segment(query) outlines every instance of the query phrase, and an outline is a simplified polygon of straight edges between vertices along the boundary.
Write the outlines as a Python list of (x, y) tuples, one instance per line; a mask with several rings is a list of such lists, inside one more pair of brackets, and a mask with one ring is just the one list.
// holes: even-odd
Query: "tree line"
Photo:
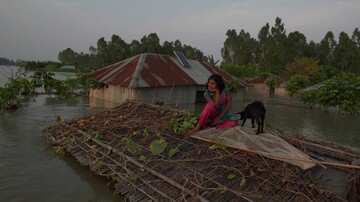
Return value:
[(332, 107), (338, 107), (340, 113), (360, 114), (360, 31), (356, 27), (351, 37), (344, 32), (341, 32), (337, 40), (332, 32), (328, 31), (323, 39), (318, 44), (313, 41), (307, 42), (305, 35), (297, 31), (286, 33), (285, 26), (281, 19), (277, 17), (275, 23), (271, 28), (268, 23), (260, 29), (257, 39), (253, 38), (250, 34), (243, 30), (238, 33), (233, 28), (226, 32), (227, 37), (221, 50), (223, 61), (220, 68), (240, 78), (257, 77), (261, 77), (265, 78), (270, 91), (281, 83), (285, 82), (285, 88), (291, 97), (297, 94), (302, 102), (325, 109)]
[(205, 60), (209, 62), (215, 63), (213, 57), (214, 56), (204, 56), (204, 53), (198, 49), (189, 45), (183, 44), (178, 40), (174, 41), (175, 42), (165, 41), (161, 46), (160, 40), (156, 33), (151, 33), (151, 34), (143, 36), (140, 41), (134, 40), (130, 43), (126, 43), (120, 36), (113, 34), (110, 41), (106, 41), (104, 37), (101, 37), (97, 42), (96, 47), (90, 45), (89, 53), (84, 53), (82, 52), (78, 53), (69, 48), (59, 52), (58, 59), (63, 64), (75, 65), (78, 67), (83, 68), (87, 67), (91, 69), (97, 69), (123, 60), (141, 53), (154, 53), (172, 55), (174, 50), (183, 52), (186, 57), (192, 59)]
[[(360, 114), (360, 32), (358, 28), (354, 30), (351, 37), (344, 32), (340, 33), (337, 40), (332, 32), (328, 31), (322, 40), (318, 44), (313, 41), (307, 42), (305, 35), (297, 31), (286, 33), (285, 25), (278, 16), (272, 28), (268, 23), (260, 29), (257, 38), (253, 38), (250, 34), (243, 29), (238, 33), (233, 29), (229, 29), (226, 33), (227, 37), (221, 50), (223, 60), (220, 68), (240, 78), (259, 76), (267, 78), (266, 83), (271, 89), (281, 82), (287, 82), (286, 89), (290, 96), (299, 95), (304, 102), (314, 105), (320, 105), (326, 108), (330, 107), (339, 106), (340, 110), (354, 114)], [(143, 36), (140, 41), (134, 40), (130, 43), (126, 43), (119, 35), (112, 35), (111, 40), (107, 42), (103, 36), (97, 42), (96, 47), (90, 46), (89, 53), (78, 53), (69, 48), (59, 52), (58, 57), (60, 63), (48, 61), (49, 62), (22, 61), (20, 66), (24, 66), (28, 70), (46, 69), (48, 67), (55, 69), (62, 65), (75, 65), (81, 73), (103, 67), (123, 60), (141, 53), (156, 53), (170, 55), (175, 51), (182, 51), (187, 58), (207, 61), (211, 64), (217, 65), (212, 56), (205, 56), (203, 52), (198, 49), (182, 43), (178, 40), (174, 42), (166, 41), (160, 46), (160, 40), (156, 33)], [(312, 90), (303, 90), (315, 84), (316, 88)]]
[(12, 66), (16, 65), (16, 62), (12, 60), (2, 57), (0, 57), (0, 65), (11, 65)]
[(253, 38), (249, 33), (242, 29), (238, 34), (235, 29), (229, 29), (226, 33), (227, 37), (221, 50), (224, 65), (231, 64), (240, 66), (247, 65), (255, 65), (263, 72), (268, 72), (272, 74), (279, 74), (285, 70), (287, 64), (301, 58), (315, 58), (320, 66), (334, 67), (343, 72), (360, 73), (360, 32), (357, 27), (351, 36), (344, 32), (340, 32), (337, 41), (332, 31), (328, 31), (322, 40), (318, 44), (313, 41), (308, 42), (305, 35), (298, 31), (291, 32), (287, 35), (284, 23), (282, 22), (281, 18), (277, 17), (275, 23), (271, 28), (268, 22), (259, 31), (257, 38)]

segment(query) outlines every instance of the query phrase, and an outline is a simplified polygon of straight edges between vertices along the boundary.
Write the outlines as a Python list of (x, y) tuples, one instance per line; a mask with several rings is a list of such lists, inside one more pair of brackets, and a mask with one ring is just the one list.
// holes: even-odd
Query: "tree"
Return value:
[(308, 77), (306, 76), (299, 75), (295, 75), (291, 77), (291, 78), (288, 82), (285, 87), (286, 91), (288, 92), (292, 99), (293, 95), (294, 95), (299, 93), (300, 91), (301, 90), (309, 86), (310, 82)]
[(144, 53), (161, 53), (161, 49), (160, 40), (156, 33), (152, 33), (147, 36), (145, 35), (141, 40), (141, 52)]
[(334, 34), (330, 31), (325, 35), (324, 39), (321, 40), (319, 50), (319, 56), (320, 64), (328, 66), (333, 66), (334, 64), (334, 51), (337, 44), (334, 38)]
[(354, 44), (354, 59), (353, 64), (351, 70), (354, 73), (360, 73), (360, 32), (358, 28), (356, 28), (353, 33), (352, 38), (352, 40)]
[(135, 40), (133, 40), (130, 45), (130, 55), (132, 56), (137, 55), (141, 53), (141, 45), (139, 41)]
[(169, 55), (173, 54), (174, 48), (174, 44), (173, 42), (165, 41), (162, 46), (163, 54), (165, 54)]
[(224, 63), (231, 64), (236, 64), (235, 58), (238, 51), (237, 36), (237, 34), (235, 30), (233, 28), (232, 30), (228, 30), (226, 34), (227, 37), (224, 43), (224, 46), (221, 51), (221, 54), (223, 58)]
[(111, 64), (111, 54), (110, 54), (108, 45), (104, 37), (102, 37), (98, 40), (97, 45), (97, 54), (96, 61), (97, 59), (98, 66), (103, 67), (108, 65)]
[(341, 71), (349, 71), (352, 69), (352, 65), (355, 65), (356, 61), (355, 62), (356, 45), (351, 39), (345, 32), (341, 32), (339, 35), (339, 41), (334, 51), (334, 62), (336, 67), (340, 68)]
[(313, 58), (318, 58), (319, 60), (319, 53), (318, 55), (319, 49), (319, 44), (314, 42), (315, 41), (311, 41), (306, 45), (305, 49), (303, 57), (304, 55), (304, 57)]
[(268, 23), (266, 23), (266, 25), (261, 28), (258, 35), (258, 41), (259, 39), (258, 46), (258, 50), (257, 52), (259, 56), (257, 57), (261, 69), (265, 71), (269, 71), (270, 70), (271, 62), (271, 53), (272, 45), (271, 41), (272, 41), (270, 34), (270, 27)]
[(64, 50), (59, 52), (58, 56), (58, 60), (63, 64), (68, 65), (74, 65), (74, 64), (76, 61), (76, 53), (70, 48), (68, 48)]
[(215, 61), (213, 55), (209, 55), (211, 56), (207, 56), (205, 57), (207, 62), (210, 62), (208, 63), (214, 66), (216, 66), (219, 61), (220, 60)]
[(299, 58), (304, 57), (305, 52), (307, 47), (306, 37), (301, 33), (297, 31), (289, 33), (289, 34), (286, 41), (286, 55), (287, 53), (286, 60), (288, 62), (292, 61), (295, 59)]
[(121, 61), (130, 57), (130, 46), (123, 40), (117, 35), (112, 35), (111, 40), (108, 44), (108, 50), (111, 58), (109, 63), (112, 64)]
[(313, 79), (310, 79), (315, 81), (311, 82), (312, 83), (316, 83), (317, 78), (319, 71), (319, 69), (318, 60), (314, 58), (301, 58), (287, 64), (285, 69), (284, 74), (285, 78), (290, 78), (295, 75), (298, 75), (305, 76)]
[[(275, 20), (275, 24), (271, 29), (272, 49), (272, 67), (276, 67), (282, 69), (285, 65), (287, 63), (286, 54), (286, 42), (287, 38), (286, 35), (286, 31), (282, 22), (281, 18), (277, 17)], [(277, 72), (272, 72), (275, 73), (279, 73)]]
[(353, 114), (360, 114), (360, 76), (350, 73), (343, 73), (324, 81), (316, 86), (318, 87), (309, 91), (303, 91), (302, 94), (301, 99), (306, 102), (319, 105), (325, 108), (334, 107), (339, 107), (340, 112), (343, 112)]
[(257, 43), (255, 39), (251, 38), (250, 34), (246, 32), (242, 29), (238, 35), (237, 34), (235, 30), (234, 29), (232, 30), (228, 30), (226, 34), (228, 37), (224, 43), (224, 46), (221, 51), (222, 51), (222, 55), (225, 63), (230, 63), (240, 65), (253, 64), (255, 61), (256, 49)]
[(6, 58), (0, 57), (0, 65), (16, 65), (16, 63), (12, 60), (10, 60)]

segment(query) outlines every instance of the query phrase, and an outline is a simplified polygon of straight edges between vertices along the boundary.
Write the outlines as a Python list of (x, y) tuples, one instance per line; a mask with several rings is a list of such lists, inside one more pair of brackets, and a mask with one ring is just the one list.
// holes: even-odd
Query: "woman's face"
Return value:
[(217, 83), (212, 79), (211, 78), (208, 82), (208, 90), (211, 91), (215, 91), (213, 90), (217, 89)]

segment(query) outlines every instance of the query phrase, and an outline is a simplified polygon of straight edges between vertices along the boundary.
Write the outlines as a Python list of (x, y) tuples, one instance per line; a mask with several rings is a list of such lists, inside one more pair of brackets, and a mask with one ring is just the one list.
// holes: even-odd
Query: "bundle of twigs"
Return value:
[[(315, 177), (323, 168), (319, 166), (314, 167), (305, 171), (295, 166), (247, 152), (228, 148), (213, 148), (211, 143), (203, 142), (187, 136), (176, 134), (173, 129), (169, 127), (168, 123), (175, 119), (183, 121), (188, 112), (164, 106), (151, 105), (138, 102), (127, 102), (117, 107), (97, 114), (67, 121), (63, 120), (59, 116), (57, 124), (44, 129), (47, 138), (54, 149), (59, 153), (71, 154), (83, 165), (89, 166), (94, 173), (108, 177), (114, 186), (115, 192), (123, 195), (131, 201), (189, 201), (292, 201), (296, 200), (305, 201), (342, 201), (359, 199), (358, 193), (360, 177), (359, 170), (348, 168), (344, 171), (347, 175), (349, 191), (345, 196), (317, 185), (321, 182)], [(339, 169), (335, 166), (329, 166), (333, 169)]]

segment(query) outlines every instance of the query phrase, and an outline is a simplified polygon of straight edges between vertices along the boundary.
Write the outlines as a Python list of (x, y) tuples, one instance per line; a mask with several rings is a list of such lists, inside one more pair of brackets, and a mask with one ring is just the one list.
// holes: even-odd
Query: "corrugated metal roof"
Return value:
[[(100, 82), (106, 84), (117, 85), (123, 87), (135, 88), (144, 87), (176, 86), (199, 85), (206, 85), (208, 77), (214, 73), (221, 74), (226, 81), (236, 78), (216, 67), (203, 62), (188, 59), (191, 67), (183, 67), (177, 58), (173, 56), (158, 54), (143, 53), (132, 57), (128, 59), (103, 68), (89, 74), (90, 76), (95, 78)], [(246, 86), (242, 82), (241, 85)]]

